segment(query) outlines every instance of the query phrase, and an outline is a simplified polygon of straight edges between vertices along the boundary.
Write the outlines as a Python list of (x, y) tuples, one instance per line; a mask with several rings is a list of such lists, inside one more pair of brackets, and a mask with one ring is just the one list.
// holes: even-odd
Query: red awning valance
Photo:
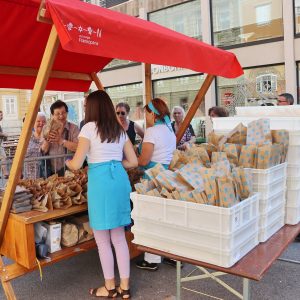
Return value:
[[(243, 73), (241, 67), (234, 54), (214, 47), (201, 42), (153, 23), (100, 7), (75, 0), (46, 0), (46, 15), (55, 25), (61, 43), (53, 67), (53, 71), (60, 71), (87, 74), (100, 71), (114, 58), (187, 68), (199, 72), (231, 78), (239, 76)], [(50, 24), (38, 22), (37, 18), (40, 2), (36, 0), (0, 0), (0, 17), (1, 21), (0, 38), (2, 45), (0, 49), (0, 88), (16, 88), (33, 89), (36, 76), (32, 70), (38, 70), (51, 28)], [(66, 79), (57, 77), (50, 78), (47, 86), (47, 90), (87, 91), (92, 80), (82, 80), (78, 78)], [(22, 67), (22, 74), (12, 71), (12, 67)], [(4, 68), (9, 66), (9, 72)]]

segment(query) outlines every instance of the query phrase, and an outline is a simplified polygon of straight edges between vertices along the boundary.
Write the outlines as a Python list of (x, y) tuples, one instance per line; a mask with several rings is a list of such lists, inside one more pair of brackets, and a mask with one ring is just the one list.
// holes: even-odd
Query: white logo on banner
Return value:
[(102, 34), (102, 29), (96, 28), (98, 29), (94, 29), (90, 26), (86, 28), (84, 26), (78, 25), (80, 26), (75, 25), (71, 22), (68, 23), (63, 25), (67, 28), (68, 31), (72, 31), (74, 30), (78, 32), (79, 33), (78, 40), (80, 43), (98, 46), (99, 44), (100, 43), (96, 40), (93, 39), (97, 38), (101, 38)]

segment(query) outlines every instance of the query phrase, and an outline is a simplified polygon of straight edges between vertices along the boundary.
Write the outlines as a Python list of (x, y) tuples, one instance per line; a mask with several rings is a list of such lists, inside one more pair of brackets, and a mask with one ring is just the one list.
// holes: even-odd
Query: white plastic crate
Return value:
[(296, 146), (300, 146), (300, 131), (298, 130), (294, 130), (296, 131), (289, 131), (289, 145)]
[(294, 190), (291, 189), (287, 190), (286, 202), (286, 206), (291, 207), (299, 207), (300, 205), (300, 189), (296, 189)]
[(300, 146), (290, 145), (289, 144), (287, 156), (287, 160), (288, 164), (295, 164), (300, 163)]
[(259, 198), (264, 200), (268, 200), (271, 197), (285, 190), (286, 186), (286, 178), (281, 178), (283, 179), (278, 179), (272, 183), (268, 184), (257, 184), (253, 183), (253, 191), (255, 192), (259, 192), (260, 194)]
[(219, 131), (223, 131), (223, 132), (232, 130), (235, 127), (240, 123), (241, 123), (245, 126), (246, 126), (251, 122), (255, 120), (257, 120), (261, 118), (266, 118), (270, 120), (270, 127), (272, 130), (276, 130), (283, 129), (290, 131), (295, 131), (299, 130), (300, 126), (300, 117), (270, 117), (266, 115), (267, 116), (261, 116), (245, 117), (239, 116), (232, 117), (214, 118), (213, 121), (213, 129)]
[(266, 241), (280, 229), (284, 226), (284, 214), (283, 214), (274, 219), (272, 223), (270, 223), (267, 227), (259, 229), (259, 242), (264, 242)]
[(260, 229), (264, 229), (269, 226), (277, 219), (281, 216), (283, 218), (284, 218), (285, 212), (285, 202), (280, 202), (282, 203), (279, 203), (268, 211), (264, 213), (260, 213), (259, 222), (259, 227)]
[(252, 174), (253, 183), (257, 185), (267, 185), (280, 180), (285, 180), (287, 167), (287, 163), (284, 163), (277, 165), (267, 169), (250, 169)]
[(300, 177), (300, 163), (298, 164), (288, 164), (287, 167), (287, 176), (290, 177)]
[(296, 207), (292, 207), (286, 206), (285, 223), (286, 224), (294, 225), (299, 223), (300, 221), (300, 206)]
[(131, 193), (131, 198), (133, 202), (133, 208), (132, 215), (138, 217), (161, 222), (178, 226), (183, 226), (191, 229), (204, 230), (218, 232), (222, 230), (223, 233), (230, 233), (240, 228), (259, 214), (258, 208), (259, 210), (258, 194), (253, 194), (252, 196), (229, 208), (220, 207), (194, 203), (179, 200), (175, 200), (158, 197), (142, 195), (135, 193)]
[(227, 268), (233, 265), (256, 246), (258, 243), (258, 230), (252, 232), (250, 237), (242, 243), (238, 245), (233, 249), (228, 251), (218, 248), (214, 248), (206, 247), (202, 241), (194, 241), (194, 243), (187, 244), (179, 239), (172, 239), (166, 236), (140, 232), (134, 229), (133, 225), (132, 231), (134, 235), (134, 243), (152, 248), (173, 254), (192, 259), (205, 262)]
[(133, 232), (137, 231), (141, 234), (147, 235), (149, 232), (153, 235), (166, 237), (172, 240), (179, 240), (187, 244), (198, 244), (199, 248), (203, 246), (208, 248), (219, 249), (222, 251), (227, 251), (232, 250), (242, 244), (251, 237), (253, 232), (257, 231), (258, 225), (257, 217), (249, 221), (236, 231), (224, 234), (222, 230), (214, 232), (214, 231), (201, 230), (197, 229), (192, 229), (182, 226), (176, 226), (169, 224), (137, 217), (133, 214), (134, 224), (132, 228)]
[(284, 205), (286, 204), (286, 190), (283, 190), (279, 192), (272, 195), (270, 195), (270, 197), (265, 199), (263, 198), (259, 198), (259, 210), (260, 214), (265, 214), (274, 208), (281, 204)]
[(294, 177), (289, 177), (291, 176), (287, 177), (287, 189), (290, 190), (296, 190), (300, 189), (300, 176)]
[(240, 117), (234, 116), (236, 117), (227, 117), (217, 118), (213, 118), (213, 129), (217, 131), (226, 132), (228, 132), (235, 128), (238, 124), (242, 123), (245, 127), (246, 126), (251, 122), (258, 119), (257, 117)]
[(300, 117), (300, 105), (294, 105), (290, 106), (286, 105), (288, 106), (256, 106), (236, 107), (236, 109), (235, 107), (237, 116), (256, 116), (254, 117), (261, 116), (276, 116), (280, 117), (284, 116), (287, 117), (296, 117), (296, 116)]

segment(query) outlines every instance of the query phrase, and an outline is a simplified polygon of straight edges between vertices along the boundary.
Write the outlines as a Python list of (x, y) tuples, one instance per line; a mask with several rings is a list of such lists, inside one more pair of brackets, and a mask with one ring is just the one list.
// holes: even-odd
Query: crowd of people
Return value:
[[(27, 151), (26, 157), (50, 156), (50, 163), (44, 165), (36, 161), (27, 163), (22, 175), (28, 178), (36, 178), (56, 173), (63, 177), (65, 167), (74, 170), (80, 169), (87, 159), (88, 171), (88, 209), (90, 225), (93, 230), (98, 249), (105, 281), (103, 286), (91, 289), (90, 294), (96, 296), (114, 298), (120, 295), (124, 300), (130, 298), (130, 258), (124, 228), (131, 223), (131, 217), (130, 196), (131, 188), (126, 169), (137, 167), (147, 170), (159, 163), (167, 170), (175, 149), (186, 150), (197, 140), (192, 125), (189, 125), (180, 141), (176, 145), (176, 135), (181, 127), (185, 114), (184, 109), (180, 106), (174, 106), (171, 114), (167, 104), (163, 99), (155, 98), (144, 107), (148, 126), (145, 130), (137, 123), (129, 119), (130, 107), (127, 103), (121, 102), (114, 106), (108, 94), (104, 91), (98, 90), (87, 95), (84, 100), (85, 118), (80, 124), (80, 129), (74, 124), (68, 121), (68, 107), (65, 102), (58, 100), (50, 106), (51, 119), (61, 124), (58, 130), (50, 131), (46, 137), (45, 132), (46, 116), (42, 112), (38, 113)], [(145, 252), (144, 258), (136, 263), (137, 268), (153, 271), (157, 270), (159, 265), (162, 261), (162, 257)], [(229, 116), (227, 110), (221, 107), (211, 107), (207, 113), (212, 118)], [(279, 95), (278, 105), (284, 105), (293, 104), (293, 99), (289, 93)], [(116, 284), (114, 269), (114, 258), (112, 246), (115, 250), (120, 279), (120, 284)], [(138, 158), (133, 147), (136, 143), (137, 135), (142, 140)], [(66, 161), (62, 158), (55, 158), (55, 156), (69, 153), (73, 153), (72, 159)], [(176, 262), (169, 259), (163, 259), (166, 263), (175, 266)], [(6, 137), (0, 126), (0, 138)], [(2, 120), (2, 111), (0, 116)]]

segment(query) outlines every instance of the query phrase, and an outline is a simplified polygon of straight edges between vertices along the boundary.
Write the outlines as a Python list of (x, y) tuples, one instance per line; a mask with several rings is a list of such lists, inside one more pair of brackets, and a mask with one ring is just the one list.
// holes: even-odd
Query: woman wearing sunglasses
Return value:
[(132, 144), (134, 145), (136, 141), (136, 134), (138, 134), (143, 140), (144, 135), (144, 131), (137, 123), (130, 120), (129, 120), (128, 116), (130, 111), (130, 107), (127, 103), (121, 102), (116, 105), (116, 113), (119, 120), (120, 121), (123, 128), (126, 132)]

